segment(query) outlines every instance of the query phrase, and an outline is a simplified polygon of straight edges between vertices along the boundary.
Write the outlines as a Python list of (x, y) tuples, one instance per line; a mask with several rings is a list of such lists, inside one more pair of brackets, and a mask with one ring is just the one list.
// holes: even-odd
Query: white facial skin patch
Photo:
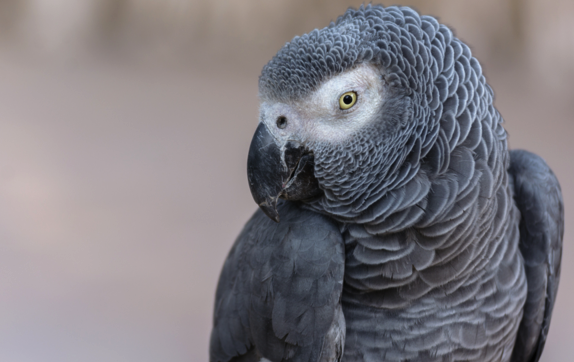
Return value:
[[(324, 142), (335, 143), (353, 136), (357, 131), (374, 121), (383, 103), (385, 90), (381, 79), (382, 71), (370, 64), (361, 64), (355, 68), (328, 79), (315, 91), (305, 98), (296, 101), (286, 102), (273, 101), (261, 94), (260, 109), (260, 121), (264, 122), (279, 144), (283, 144), (289, 140), (294, 140), (304, 142)], [(356, 103), (348, 109), (342, 110), (340, 104), (340, 99), (346, 92), (355, 92), (357, 96)], [(284, 117), (285, 122), (278, 122), (279, 117)]]

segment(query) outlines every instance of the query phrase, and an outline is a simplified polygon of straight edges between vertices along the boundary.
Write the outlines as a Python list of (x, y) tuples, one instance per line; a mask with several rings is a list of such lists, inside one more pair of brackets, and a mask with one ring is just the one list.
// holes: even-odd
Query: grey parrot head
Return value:
[(350, 9), (327, 27), (295, 38), (281, 49), (263, 69), (259, 80), (260, 122), (252, 142), (248, 159), (248, 175), (251, 192), (256, 202), (270, 218), (280, 221), (275, 207), (278, 198), (303, 201), (310, 208), (345, 220), (363, 214), (375, 203), (391, 191), (399, 189), (416, 177), (428, 178), (442, 167), (449, 145), (436, 145), (442, 122), (459, 123), (467, 109), (465, 101), (472, 96), (463, 83), (474, 83), (474, 88), (485, 85), (478, 62), (471, 56), (469, 48), (453, 36), (451, 31), (431, 17), (421, 16), (410, 8), (370, 6)]

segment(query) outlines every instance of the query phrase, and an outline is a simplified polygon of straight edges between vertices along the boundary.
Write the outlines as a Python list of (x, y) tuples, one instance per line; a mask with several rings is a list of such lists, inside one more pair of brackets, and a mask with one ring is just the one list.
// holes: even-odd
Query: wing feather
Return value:
[(543, 159), (531, 153), (521, 150), (511, 152), (511, 159), (509, 173), (513, 180), (514, 192), (514, 199), (521, 213), (520, 230), (520, 251), (524, 259), (528, 290), (527, 298), (512, 357), (512, 362), (538, 362), (546, 341), (560, 276), (560, 269), (564, 223), (564, 214), (561, 190), (557, 179)]
[(337, 225), (327, 217), (302, 209), (294, 203), (282, 202), (278, 207), (282, 219), (281, 223), (275, 223), (258, 210), (246, 225), (230, 252), (222, 270), (216, 294), (214, 321), (210, 344), (210, 358), (211, 362), (259, 361), (262, 357), (272, 361), (316, 361), (341, 357), (345, 334), (344, 318), (341, 311), (340, 302), (344, 273), (344, 248), (343, 239)]

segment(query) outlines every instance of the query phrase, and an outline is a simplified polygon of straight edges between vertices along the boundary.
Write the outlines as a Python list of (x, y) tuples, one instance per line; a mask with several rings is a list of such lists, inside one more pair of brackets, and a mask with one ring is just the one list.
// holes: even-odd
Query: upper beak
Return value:
[(279, 144), (266, 127), (264, 123), (260, 123), (256, 130), (249, 149), (247, 169), (250, 190), (255, 201), (266, 215), (275, 221), (279, 223), (279, 215), (277, 209), (277, 202), (279, 197), (294, 200), (299, 200), (309, 198), (319, 194), (320, 190), (313, 174), (314, 163), (312, 153), (308, 152), (298, 141), (287, 141), (284, 145)]

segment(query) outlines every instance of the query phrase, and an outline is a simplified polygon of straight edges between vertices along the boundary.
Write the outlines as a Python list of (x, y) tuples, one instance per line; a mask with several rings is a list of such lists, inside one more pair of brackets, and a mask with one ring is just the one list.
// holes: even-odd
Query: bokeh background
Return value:
[[(215, 287), (221, 266), (233, 240), (256, 207), (249, 194), (245, 168), (247, 149), (258, 119), (257, 80), (261, 68), (280, 47), (293, 36), (326, 26), (349, 6), (360, 6), (360, 1), (324, 0), (219, 0), (0, 0), (0, 362), (75, 361), (206, 361)], [(568, 362), (574, 354), (573, 224), (574, 186), (574, 2), (570, 0), (413, 0), (399, 2), (438, 17), (471, 46), (496, 94), (496, 105), (505, 118), (512, 148), (526, 148), (544, 156), (562, 183), (566, 207), (566, 230), (561, 285), (543, 361)]]

